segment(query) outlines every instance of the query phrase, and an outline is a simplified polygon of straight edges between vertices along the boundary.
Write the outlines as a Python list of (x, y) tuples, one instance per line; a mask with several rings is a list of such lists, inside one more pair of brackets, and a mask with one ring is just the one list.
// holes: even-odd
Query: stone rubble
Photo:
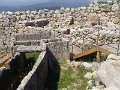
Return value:
[[(14, 37), (17, 34), (28, 34), (35, 33), (35, 36), (37, 33), (41, 33), (41, 31), (46, 31), (53, 32), (54, 34), (54, 38), (65, 38), (69, 40), (70, 41), (70, 45), (72, 44), (77, 46), (82, 49), (86, 50), (93, 47), (93, 45), (98, 45), (117, 44), (119, 40), (120, 16), (119, 4), (107, 5), (90, 4), (89, 6), (84, 6), (76, 8), (63, 8), (63, 7), (59, 10), (50, 10), (46, 9), (37, 11), (28, 11), (30, 10), (25, 11), (21, 11), (11, 12), (12, 11), (4, 12), (4, 11), (0, 13), (0, 55), (1, 57), (4, 52), (6, 53), (10, 51), (9, 48), (13, 45), (15, 40)], [(103, 90), (108, 90), (112, 89), (116, 90), (120, 88), (119, 79), (120, 79), (119, 75), (120, 71), (119, 69), (120, 61), (120, 57), (118, 56), (113, 55), (109, 55), (106, 61), (100, 64), (95, 62), (91, 64), (87, 63), (82, 63), (70, 62), (68, 61), (72, 67), (77, 67), (81, 65), (83, 65), (87, 68), (92, 68), (94, 72), (95, 71), (92, 75), (96, 77), (98, 81), (94, 82), (97, 84), (97, 83), (102, 81), (103, 85), (94, 86), (91, 83), (94, 81), (89, 81), (89, 86), (94, 90), (100, 90), (105, 84), (106, 88)], [(91, 74), (89, 72), (89, 74), (85, 77), (90, 78)], [(48, 37), (49, 37), (49, 34), (45, 34), (47, 35), (42, 35)], [(38, 36), (36, 36), (32, 37), (29, 39), (34, 38)], [(90, 84), (93, 86), (92, 88)]]

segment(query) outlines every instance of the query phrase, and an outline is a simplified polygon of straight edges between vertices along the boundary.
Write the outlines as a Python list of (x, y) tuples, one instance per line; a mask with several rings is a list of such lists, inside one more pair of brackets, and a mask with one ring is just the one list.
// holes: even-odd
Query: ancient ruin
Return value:
[[(120, 45), (119, 47), (120, 41), (120, 3), (111, 3), (109, 0), (107, 4), (91, 3), (87, 6), (83, 6), (76, 8), (63, 8), (63, 7), (59, 10), (50, 10), (46, 9), (37, 11), (19, 11), (13, 12), (9, 11), (5, 12), (0, 12), (0, 90), (57, 90), (57, 89), (62, 90), (82, 90), (83, 88), (89, 90), (120, 90), (120, 79), (119, 75), (120, 65)], [(73, 68), (74, 78), (78, 77), (80, 81), (70, 84), (66, 85), (64, 88), (60, 85), (60, 89), (57, 86), (59, 86), (58, 81), (54, 82), (56, 83), (56, 88), (49, 88), (53, 84), (48, 85), (49, 81), (49, 76), (53, 71), (52, 75), (55, 71), (55, 75), (60, 77), (62, 69), (64, 71), (72, 70), (70, 69)], [(32, 56), (38, 55), (36, 61), (29, 62), (27, 59), (27, 53), (38, 53)], [(81, 71), (80, 73), (81, 68), (84, 69), (85, 73)], [(81, 83), (77, 83), (84, 79)], [(83, 78), (79, 78), (80, 75)], [(58, 71), (56, 75), (57, 69)], [(73, 77), (71, 81), (74, 79)]]

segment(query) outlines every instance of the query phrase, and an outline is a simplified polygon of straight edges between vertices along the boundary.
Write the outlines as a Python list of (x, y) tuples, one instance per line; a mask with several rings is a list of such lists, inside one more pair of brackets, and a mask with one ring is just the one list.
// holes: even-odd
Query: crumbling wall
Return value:
[(45, 81), (46, 81), (48, 71), (48, 67), (47, 56), (46, 52), (42, 52), (39, 57), (37, 61), (33, 67), (33, 68), (28, 74), (22, 81), (18, 88), (16, 89), (19, 90), (43, 90)]
[(55, 64), (59, 58), (59, 60), (65, 59), (69, 59), (69, 50), (68, 46), (69, 42), (64, 40), (59, 40), (54, 42), (54, 40), (52, 40), (52, 42), (47, 41), (46, 44), (46, 50), (45, 52), (41, 52), (41, 53), (37, 61), (33, 67), (33, 68), (28, 74), (22, 81), (18, 88), (16, 89), (19, 90), (43, 90), (44, 86), (45, 83), (48, 76), (47, 77), (48, 73), (48, 70), (53, 70), (53, 71), (55, 70), (54, 66), (54, 62)]
[[(49, 49), (54, 56), (55, 57), (57, 58), (55, 59), (69, 59), (70, 58), (69, 49), (69, 41), (64, 39), (40, 39), (42, 40), (37, 40), (23, 41), (17, 41), (15, 42), (15, 46), (13, 46), (13, 52), (16, 52), (18, 47), (20, 46), (18, 45), (30, 46), (35, 45), (36, 46), (40, 46), (45, 48), (48, 47), (47, 49)], [(21, 40), (22, 37), (21, 36), (19, 40)]]
[[(45, 52), (41, 52), (41, 53), (37, 61), (30, 72), (26, 75), (17, 89), (18, 90), (43, 90), (44, 86), (45, 83), (48, 76), (46, 75), (48, 75), (48, 71), (49, 69), (54, 71), (55, 67), (54, 69), (54, 63), (56, 63), (58, 59), (59, 60), (69, 59), (69, 41), (61, 39), (50, 40), (48, 39), (43, 39), (45, 40), (41, 40), (40, 46), (46, 48), (46, 51)], [(7, 64), (6, 66), (10, 68), (7, 70), (11, 70), (11, 69), (17, 73), (20, 69), (24, 69), (24, 62), (26, 58), (25, 57), (25, 53), (21, 53), (19, 54), (9, 62), (10, 64), (11, 65)], [(12, 75), (8, 73), (8, 75), (5, 75), (11, 77), (11, 79), (9, 79), (5, 77), (8, 81), (8, 84), (10, 83), (9, 81), (13, 81), (11, 80), (15, 78), (10, 76)], [(23, 45), (25, 44), (30, 42), (28, 42), (26, 40), (24, 44), (24, 42), (22, 43), (20, 42), (19, 44), (23, 44)], [(19, 47), (19, 45), (17, 47), (17, 43), (15, 46), (15, 48)], [(8, 90), (6, 89), (0, 89), (1, 90)], [(3, 85), (1, 85), (0, 84), (1, 88)], [(36, 41), (35, 43), (37, 43), (36, 45), (38, 44)], [(5, 70), (7, 71), (6, 68)], [(21, 38), (19, 39), (21, 40)], [(30, 44), (31, 43), (32, 43), (31, 41)], [(15, 50), (14, 48), (13, 50)], [(5, 86), (5, 83), (4, 85)]]

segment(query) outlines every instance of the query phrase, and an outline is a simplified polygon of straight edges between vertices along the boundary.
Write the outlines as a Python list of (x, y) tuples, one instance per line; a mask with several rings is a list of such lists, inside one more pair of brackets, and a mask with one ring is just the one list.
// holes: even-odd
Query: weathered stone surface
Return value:
[(65, 59), (69, 59), (70, 58), (69, 53), (69, 41), (66, 41), (62, 40), (64, 41), (52, 42), (48, 43), (47, 46), (48, 48), (53, 54), (57, 59), (62, 59), (60, 60)]
[(28, 46), (21, 46), (21, 45), (17, 48), (17, 52), (41, 52), (45, 50), (47, 48), (43, 48), (40, 46), (34, 46), (36, 45)]
[(113, 18), (112, 17), (112, 21), (114, 24), (118, 24), (119, 22), (119, 18), (117, 17)]
[(45, 19), (41, 20), (43, 19), (38, 20), (40, 19), (36, 20), (30, 21), (25, 22), (25, 26), (27, 27), (28, 26), (33, 26), (36, 27), (34, 26), (39, 27), (45, 26), (50, 22), (47, 20), (43, 20)]
[(102, 62), (101, 65), (96, 72), (96, 77), (99, 82), (101, 82), (107, 87), (113, 86), (120, 89), (120, 84), (118, 83), (120, 83), (119, 79), (120, 81), (120, 76), (119, 75), (120, 71), (120, 67), (119, 56), (115, 57), (115, 55), (112, 55), (108, 56), (108, 57), (107, 61)]
[(120, 89), (114, 86), (110, 86), (110, 87), (103, 89), (106, 90), (120, 90)]
[(20, 69), (21, 71), (24, 66), (24, 63), (22, 62), (22, 58), (21, 58), (19, 53), (17, 53), (13, 56), (15, 57), (10, 58), (3, 67), (0, 68), (0, 83), (1, 81), (0, 86), (0, 90), (4, 90), (11, 89), (9, 88), (10, 86), (11, 81), (14, 81), (15, 80), (16, 72), (18, 72)]
[(114, 5), (113, 3), (112, 10), (112, 11), (116, 11), (115, 12), (119, 11), (120, 7), (119, 8), (119, 4), (115, 3)]
[(118, 56), (114, 54), (110, 54), (107, 58), (106, 60), (120, 60), (120, 56)]
[(66, 34), (70, 34), (70, 29), (66, 28), (58, 28), (56, 31), (56, 32)]
[(89, 80), (88, 83), (88, 87), (87, 88), (88, 90), (92, 89), (93, 86), (95, 86), (95, 84), (93, 80)]
[(71, 16), (70, 15), (67, 19), (68, 25), (70, 25), (74, 24), (74, 18)]
[(43, 39), (52, 38), (52, 33), (49, 31), (40, 31), (42, 32), (31, 34), (19, 34), (15, 35), (15, 41), (25, 41), (28, 40), (26, 41), (31, 40), (38, 40)]
[(39, 57), (37, 61), (33, 67), (33, 68), (28, 74), (22, 81), (18, 88), (16, 89), (19, 90), (43, 90), (45, 81), (46, 81), (48, 70), (48, 66), (47, 68), (48, 64), (47, 57), (46, 56), (46, 52), (42, 52)]
[(0, 48), (4, 47), (3, 46), (3, 41), (4, 40), (0, 39)]
[(92, 79), (93, 75), (92, 73), (88, 72), (83, 76), (88, 79)]

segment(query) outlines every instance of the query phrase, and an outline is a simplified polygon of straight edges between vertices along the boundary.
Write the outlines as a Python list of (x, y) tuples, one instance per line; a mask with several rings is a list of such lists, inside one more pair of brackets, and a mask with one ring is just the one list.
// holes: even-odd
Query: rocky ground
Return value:
[(60, 78), (58, 84), (59, 90), (74, 90), (72, 89), (77, 90), (120, 90), (120, 79), (119, 75), (120, 67), (120, 56), (114, 55), (115, 54), (110, 54), (105, 61), (101, 62), (102, 63), (92, 62), (91, 63), (85, 62), (74, 62), (76, 61), (69, 62), (69, 60), (68, 59), (67, 63), (63, 62), (60, 62), (61, 69)]
[[(50, 10), (46, 9), (37, 11), (23, 11), (9, 12), (11, 11), (5, 12), (1, 12), (0, 15), (0, 51), (4, 52), (9, 51), (10, 46), (13, 44), (14, 40), (14, 35), (18, 33), (22, 33), (20, 34), (27, 33), (39, 33), (40, 31), (44, 31), (48, 30), (49, 31), (53, 31), (56, 37), (63, 38), (65, 38), (69, 40), (74, 44), (80, 47), (80, 49), (83, 45), (82, 44), (89, 46), (90, 46), (97, 43), (98, 37), (99, 35), (99, 43), (100, 45), (112, 43), (117, 43), (119, 39), (118, 37), (119, 35), (119, 22), (120, 24), (119, 17), (119, 13), (118, 4), (108, 5), (102, 5), (94, 4), (90, 4), (90, 5), (86, 7), (86, 6), (75, 8), (62, 8), (59, 10)], [(99, 28), (98, 26), (99, 24)]]
[[(114, 3), (116, 4), (110, 5), (106, 5), (90, 4), (90, 5), (86, 7), (86, 6), (75, 8), (62, 8), (59, 10), (50, 10), (46, 9), (37, 11), (23, 11), (9, 12), (11, 11), (5, 12), (1, 12), (0, 15), (0, 56), (2, 56), (10, 51), (10, 47), (14, 44), (15, 38), (14, 40), (14, 35), (20, 33), (18, 34), (23, 34), (38, 33), (41, 31), (49, 31), (53, 32), (55, 37), (68, 39), (70, 41), (70, 45), (73, 44), (77, 46), (82, 49), (84, 48), (86, 50), (90, 48), (94, 45), (97, 45), (118, 44), (119, 39), (120, 17), (120, 13), (119, 4)], [(58, 86), (61, 90), (70, 90), (70, 88), (73, 90), (73, 88), (77, 90), (85, 90), (86, 86), (88, 89), (95, 90), (119, 90), (120, 86), (119, 81), (119, 58), (120, 57), (112, 55), (114, 56), (108, 56), (107, 60), (101, 63), (100, 64), (95, 62), (91, 63), (79, 62), (69, 62), (68, 60), (67, 64), (64, 63), (61, 67), (60, 80)], [(93, 73), (89, 72), (89, 71), (92, 67)], [(78, 88), (84, 88), (82, 89), (76, 89)], [(81, 69), (82, 67), (83, 71)], [(65, 86), (62, 85), (65, 84)], [(88, 69), (85, 68), (90, 68)], [(67, 78), (66, 76), (67, 73)]]

